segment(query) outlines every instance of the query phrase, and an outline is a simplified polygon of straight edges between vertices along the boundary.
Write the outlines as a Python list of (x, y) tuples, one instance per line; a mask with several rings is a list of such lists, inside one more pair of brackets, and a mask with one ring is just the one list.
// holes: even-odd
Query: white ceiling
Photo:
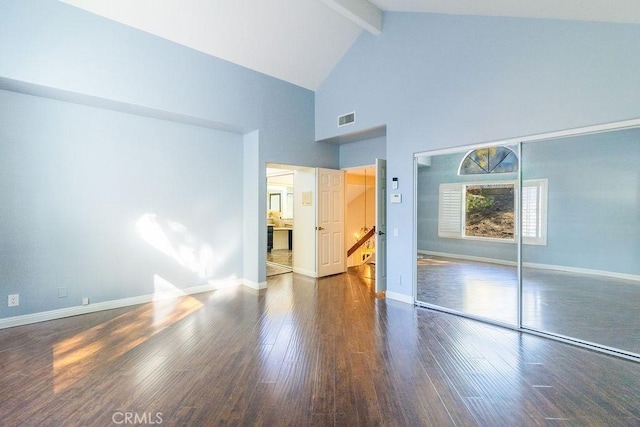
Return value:
[(320, 0), (60, 0), (64, 2), (192, 48), (312, 90), (316, 89), (349, 48), (362, 31), (360, 27), (329, 7)]
[[(371, 29), (357, 18), (368, 19), (362, 12), (364, 6), (374, 9), (366, 0), (59, 0), (110, 19), (243, 66), (312, 90), (320, 85), (365, 28)], [(369, 0), (372, 4), (385, 11), (428, 12), (454, 14), (545, 18), (640, 23), (640, 0)], [(344, 5), (351, 8), (353, 13), (340, 12)]]

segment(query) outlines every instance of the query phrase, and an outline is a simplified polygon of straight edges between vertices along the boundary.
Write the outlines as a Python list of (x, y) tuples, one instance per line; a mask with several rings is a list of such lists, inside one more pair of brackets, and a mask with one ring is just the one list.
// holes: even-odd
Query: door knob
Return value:
[(324, 228), (320, 226), (316, 227), (316, 230), (321, 231), (319, 230), (324, 230)]
[(382, 231), (378, 231), (378, 235), (383, 235), (386, 234)]

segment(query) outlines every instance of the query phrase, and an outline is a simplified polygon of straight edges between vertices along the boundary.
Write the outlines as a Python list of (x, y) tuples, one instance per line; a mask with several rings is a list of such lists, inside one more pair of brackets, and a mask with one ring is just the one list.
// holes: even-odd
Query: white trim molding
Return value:
[(621, 121), (568, 129), (506, 139), (483, 142), (475, 144), (425, 151), (414, 153), (414, 158), (447, 154), (459, 153), (463, 151), (490, 147), (498, 145), (504, 145), (508, 146), (520, 143), (544, 141), (552, 139), (605, 132), (611, 130), (619, 130), (640, 127), (640, 118), (625, 120)]
[[(523, 267), (566, 272), (602, 277), (626, 280), (640, 282), (640, 275), (631, 274), (608, 271), (575, 267), (537, 263), (523, 262)], [(422, 255), (443, 257), (455, 259), (482, 262), (517, 267), (517, 262), (513, 261), (482, 257), (422, 250), (418, 250), (418, 254)]]
[(300, 274), (311, 277), (316, 278), (318, 277), (317, 272), (303, 268), (293, 267), (293, 272), (299, 274)]
[(413, 305), (415, 301), (413, 296), (399, 293), (387, 290), (385, 293), (387, 299), (391, 299), (394, 300)]
[(321, 0), (328, 6), (362, 28), (374, 35), (380, 35), (382, 32), (383, 19), (381, 10), (367, 0)]
[(418, 255), (436, 256), (456, 259), (472, 261), (483, 262), (502, 265), (511, 266), (516, 266), (518, 262), (491, 258), (459, 254), (446, 253), (434, 251), (418, 250)]
[[(0, 329), (4, 329), (19, 326), (58, 319), (101, 311), (114, 309), (147, 303), (162, 300), (181, 297), (241, 285), (253, 288), (253, 286), (248, 285), (248, 281), (241, 279), (223, 279), (225, 280), (210, 281), (206, 284), (182, 289), (178, 289), (120, 299), (94, 303), (35, 313), (4, 318), (0, 319)], [(265, 289), (267, 282), (263, 282)]]
[(267, 287), (267, 283), (266, 281), (260, 282), (256, 282), (246, 279), (241, 279), (241, 284), (246, 287), (256, 290), (260, 290), (268, 288)]

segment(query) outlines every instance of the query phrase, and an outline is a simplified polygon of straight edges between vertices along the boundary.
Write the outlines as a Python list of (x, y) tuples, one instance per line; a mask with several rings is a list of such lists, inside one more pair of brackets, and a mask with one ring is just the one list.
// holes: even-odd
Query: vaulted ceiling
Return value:
[(394, 11), (561, 19), (594, 21), (640, 23), (640, 1), (635, 0), (501, 0), (180, 0), (59, 0), (66, 3), (197, 50), (312, 90), (319, 86), (363, 31), (379, 34), (383, 30), (382, 11)]

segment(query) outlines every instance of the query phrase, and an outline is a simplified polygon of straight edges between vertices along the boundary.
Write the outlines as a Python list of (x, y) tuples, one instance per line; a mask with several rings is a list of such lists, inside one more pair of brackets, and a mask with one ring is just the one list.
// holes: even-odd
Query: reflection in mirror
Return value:
[(518, 160), (517, 156), (512, 150), (507, 147), (501, 146), (493, 146), (495, 147), (482, 148), (473, 150), (468, 153), (460, 164), (459, 175), (480, 174), (501, 173), (512, 172), (517, 172), (518, 168)]
[(271, 211), (276, 211), (280, 213), (279, 219), (288, 220), (293, 219), (293, 173), (287, 172), (289, 173), (279, 173), (267, 177), (268, 204), (267, 209)]
[(515, 182), (498, 184), (465, 185), (465, 221), (464, 236), (505, 239), (513, 241), (515, 237), (514, 213), (515, 205)]
[[(546, 191), (532, 192), (528, 203), (539, 204), (541, 216), (530, 218), (530, 228), (546, 219), (547, 241), (537, 245), (522, 245), (523, 327), (542, 331), (640, 355), (640, 129), (634, 128), (522, 144), (521, 160), (523, 180), (545, 180), (547, 187), (546, 201), (539, 197)], [(528, 231), (523, 223), (523, 236)]]
[(281, 194), (277, 193), (270, 193), (269, 196), (269, 210), (281, 212)]
[[(267, 181), (267, 237), (266, 276), (270, 277), (291, 272), (293, 268), (294, 252), (294, 237), (301, 233), (294, 234), (294, 181), (296, 166), (284, 167), (285, 165), (268, 164), (266, 171)], [(301, 257), (297, 259), (305, 260)]]
[[(515, 148), (439, 154), (417, 159), (417, 198), (416, 211), (417, 249), (416, 300), (417, 304), (498, 323), (504, 323), (593, 347), (627, 357), (640, 359), (640, 127), (614, 129), (612, 124), (606, 131), (590, 128), (588, 133), (522, 142), (520, 150)], [(520, 172), (516, 166), (513, 156), (519, 157)]]
[(473, 317), (484, 318), (494, 322), (516, 325), (518, 314), (517, 242), (515, 236), (518, 167), (517, 148), (500, 146), (431, 156), (427, 161), (419, 160), (417, 172), (417, 270), (416, 299), (418, 303)]

